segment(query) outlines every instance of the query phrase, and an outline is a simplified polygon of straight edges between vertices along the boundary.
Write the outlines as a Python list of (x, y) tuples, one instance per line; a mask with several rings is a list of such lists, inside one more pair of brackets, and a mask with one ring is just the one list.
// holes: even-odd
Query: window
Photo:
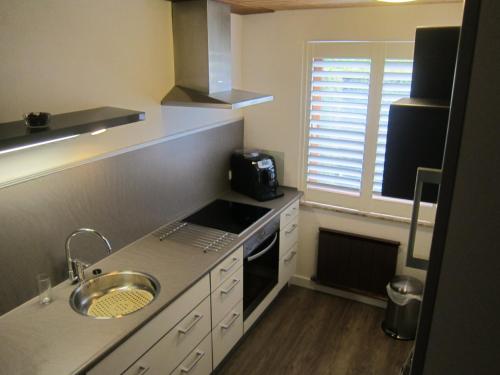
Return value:
[(307, 167), (307, 185), (311, 189), (335, 190), (359, 194), (361, 187), (365, 134), (367, 120), (371, 59), (339, 58), (313, 58), (312, 68), (310, 116)]
[(385, 59), (382, 92), (382, 96), (380, 106), (380, 113), (378, 127), (377, 150), (376, 154), (374, 178), (373, 189), (373, 193), (377, 195), (381, 194), (385, 156), (385, 150), (387, 133), (388, 119), (390, 104), (404, 97), (409, 97), (410, 91), (413, 64), (413, 60), (398, 59)]
[(310, 42), (307, 47), (306, 79), (307, 93), (305, 97), (305, 132), (302, 186), (306, 193), (306, 199), (317, 202), (350, 208), (409, 217), (411, 209), (410, 202), (381, 196), (389, 108), (391, 103), (409, 95), (411, 83), (413, 46), (413, 42)]

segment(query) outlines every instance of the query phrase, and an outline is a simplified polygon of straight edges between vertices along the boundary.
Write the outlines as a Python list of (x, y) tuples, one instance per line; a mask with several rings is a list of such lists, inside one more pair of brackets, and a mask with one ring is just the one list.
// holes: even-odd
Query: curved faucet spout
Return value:
[(69, 278), (72, 283), (80, 282), (84, 281), (84, 271), (89, 265), (77, 259), (73, 259), (71, 255), (71, 249), (70, 245), (73, 238), (81, 234), (88, 233), (96, 235), (99, 238), (105, 243), (107, 249), (107, 253), (111, 255), (112, 249), (111, 244), (107, 238), (99, 232), (93, 229), (89, 228), (79, 228), (70, 234), (67, 238), (65, 243), (66, 257), (68, 266), (68, 270)]

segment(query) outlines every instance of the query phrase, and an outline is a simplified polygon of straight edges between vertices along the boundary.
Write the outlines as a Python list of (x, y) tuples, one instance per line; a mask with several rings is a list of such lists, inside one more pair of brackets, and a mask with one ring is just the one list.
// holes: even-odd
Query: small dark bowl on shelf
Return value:
[(26, 126), (31, 129), (42, 129), (47, 128), (49, 127), (50, 119), (50, 113), (46, 112), (31, 112), (23, 115), (25, 122)]

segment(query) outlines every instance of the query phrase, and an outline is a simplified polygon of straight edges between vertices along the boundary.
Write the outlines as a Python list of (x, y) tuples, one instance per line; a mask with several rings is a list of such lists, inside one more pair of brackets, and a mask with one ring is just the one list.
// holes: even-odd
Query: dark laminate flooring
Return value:
[(384, 310), (356, 302), (294, 286), (290, 286), (281, 293), (261, 319), (217, 371), (217, 375), (256, 375), (267, 374), (278, 375), (282, 374), (291, 375), (386, 375), (399, 374), (399, 370), (406, 359), (413, 343), (394, 340), (386, 336), (380, 328), (380, 324), (384, 316)]

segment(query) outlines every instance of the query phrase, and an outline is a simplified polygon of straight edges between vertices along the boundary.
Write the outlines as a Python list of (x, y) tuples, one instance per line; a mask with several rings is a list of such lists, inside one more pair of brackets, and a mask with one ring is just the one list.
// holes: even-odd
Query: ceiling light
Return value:
[(36, 143), (17, 147), (12, 148), (4, 150), (0, 150), (0, 154), (4, 154), (16, 151), (35, 147), (43, 145), (57, 142), (77, 137), (79, 135), (70, 135), (72, 136), (68, 136), (54, 139), (46, 141)]

